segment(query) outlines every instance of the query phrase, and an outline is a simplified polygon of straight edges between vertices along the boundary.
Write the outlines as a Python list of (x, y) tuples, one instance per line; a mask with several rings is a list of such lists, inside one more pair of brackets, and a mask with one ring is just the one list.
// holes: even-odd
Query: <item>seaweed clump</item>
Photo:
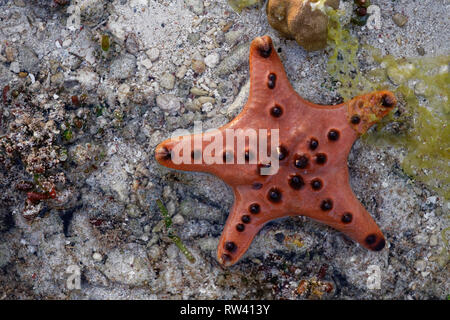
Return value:
[(233, 10), (239, 13), (245, 8), (257, 4), (261, 2), (260, 0), (228, 0), (229, 5), (231, 6)]
[[(448, 69), (450, 61), (450, 56), (401, 58), (397, 59), (390, 55), (382, 56), (378, 50), (369, 46), (360, 46), (358, 40), (351, 35), (349, 31), (343, 28), (339, 20), (340, 15), (338, 10), (327, 10), (330, 20), (328, 32), (328, 40), (333, 49), (328, 62), (327, 70), (337, 84), (337, 90), (344, 99), (348, 99), (363, 92), (387, 89), (393, 91), (399, 99), (399, 106), (397, 110), (380, 122), (376, 130), (363, 138), (369, 144), (386, 145), (402, 148), (405, 152), (401, 164), (403, 171), (413, 179), (425, 184), (446, 199), (450, 200), (450, 174), (448, 164), (450, 160), (450, 129), (448, 125), (450, 118), (449, 90), (450, 80)], [(359, 67), (357, 55), (360, 49), (366, 50), (368, 55), (372, 57), (379, 67), (363, 73)]]

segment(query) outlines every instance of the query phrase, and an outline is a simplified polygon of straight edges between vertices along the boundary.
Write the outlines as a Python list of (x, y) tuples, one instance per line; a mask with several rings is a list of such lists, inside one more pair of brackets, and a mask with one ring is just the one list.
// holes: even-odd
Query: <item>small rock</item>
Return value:
[(179, 110), (181, 106), (180, 100), (175, 96), (170, 94), (165, 94), (157, 96), (156, 101), (157, 106), (162, 110), (165, 111), (171, 112), (175, 112)]
[(200, 40), (200, 34), (196, 32), (195, 32), (188, 34), (188, 41), (192, 44), (194, 44)]
[(108, 253), (108, 257), (105, 263), (104, 269), (104, 273), (110, 280), (124, 284), (137, 286), (138, 285), (142, 285), (151, 280), (152, 273), (146, 253), (140, 248), (134, 248), (134, 250), (128, 249), (116, 249)]
[(126, 209), (127, 215), (132, 218), (139, 218), (141, 215), (141, 213), (139, 209), (136, 205), (129, 204)]
[(146, 69), (150, 69), (152, 68), (152, 64), (151, 59), (143, 59), (145, 60), (141, 61), (141, 63)]
[(167, 72), (161, 76), (160, 83), (161, 87), (162, 87), (169, 90), (173, 89), (175, 84), (175, 77), (171, 74)]
[(184, 222), (184, 217), (180, 214), (176, 214), (172, 219), (173, 224), (178, 225), (182, 225)]
[(421, 81), (417, 83), (414, 88), (414, 93), (417, 95), (424, 96), (426, 92), (427, 89), (427, 85), (422, 81)]
[(213, 68), (219, 63), (220, 59), (220, 55), (218, 53), (214, 53), (207, 56), (204, 61), (207, 66), (211, 68)]
[(203, 60), (201, 60), (193, 59), (192, 62), (191, 66), (194, 72), (198, 74), (202, 74), (205, 71), (206, 67), (206, 66)]
[(185, 2), (189, 9), (193, 12), (198, 15), (202, 14), (204, 9), (204, 5), (202, 0), (185, 0)]
[(437, 246), (438, 244), (438, 239), (437, 235), (432, 235), (430, 238), (429, 242), (430, 246)]
[(148, 57), (152, 62), (156, 61), (159, 57), (160, 53), (159, 49), (155, 48), (153, 48), (146, 51), (146, 54)]
[(9, 46), (5, 48), (5, 53), (7, 61), (8, 62), (13, 62), (15, 58), (16, 54), (16, 50), (12, 47)]
[(63, 47), (67, 48), (68, 47), (72, 44), (72, 40), (71, 39), (68, 39), (64, 40), (62, 44), (63, 46)]
[(126, 40), (125, 45), (127, 51), (132, 54), (136, 54), (139, 50), (139, 45), (134, 35), (133, 34), (129, 36), (128, 36)]
[(213, 110), (213, 104), (209, 102), (202, 104), (202, 111), (206, 113), (211, 112), (209, 111)]
[(231, 30), (225, 34), (225, 40), (228, 45), (232, 46), (235, 44), (242, 38), (243, 32), (242, 30)]
[(184, 78), (187, 72), (187, 67), (183, 65), (177, 70), (175, 77), (176, 75), (176, 78), (180, 79)]
[(63, 84), (64, 80), (64, 75), (60, 72), (57, 73), (51, 76), (50, 80), (52, 85), (55, 86), (61, 86)]
[(21, 68), (21, 70), (26, 71), (30, 73), (36, 74), (40, 72), (39, 67), (40, 60), (36, 54), (33, 50), (27, 47), (20, 47), (22, 48), (18, 51), (17, 60), (19, 61)]
[(204, 96), (208, 95), (208, 91), (195, 87), (193, 87), (192, 89), (191, 87), (190, 93), (194, 95), (195, 96)]
[(136, 59), (133, 55), (129, 54), (126, 54), (119, 57), (113, 61), (110, 67), (110, 77), (114, 79), (123, 80), (128, 78), (135, 74), (136, 63)]
[(21, 7), (25, 7), (25, 2), (22, 0), (15, 0), (14, 3), (16, 6)]
[(103, 257), (100, 253), (96, 252), (92, 255), (92, 258), (96, 261), (100, 261), (104, 258)]
[(424, 271), (426, 267), (426, 262), (423, 260), (417, 260), (415, 263), (415, 267), (417, 271)]
[(215, 103), (215, 99), (212, 97), (200, 97), (196, 99), (201, 105), (208, 103), (214, 104)]
[(249, 43), (243, 43), (231, 51), (220, 63), (216, 71), (219, 76), (223, 76), (229, 74), (237, 69), (242, 66), (248, 64), (249, 47)]
[(77, 81), (81, 84), (84, 89), (89, 91), (96, 88), (99, 82), (99, 75), (96, 73), (87, 68), (83, 68), (78, 70), (76, 76)]
[(417, 46), (417, 51), (420, 56), (424, 56), (426, 53), (425, 49), (423, 47), (419, 46), (418, 48)]
[(399, 13), (395, 13), (392, 18), (394, 22), (397, 26), (402, 27), (405, 25), (408, 20), (408, 18), (404, 15)]
[(18, 62), (12, 62), (10, 65), (10, 71), (11, 71), (17, 74), (18, 73), (20, 72), (20, 67)]

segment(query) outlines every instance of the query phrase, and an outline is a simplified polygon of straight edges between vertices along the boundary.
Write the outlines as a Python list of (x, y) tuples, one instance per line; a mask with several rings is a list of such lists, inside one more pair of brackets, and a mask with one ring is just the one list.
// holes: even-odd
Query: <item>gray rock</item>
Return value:
[(151, 61), (153, 62), (157, 60), (159, 58), (160, 52), (158, 48), (152, 48), (148, 50), (147, 49), (146, 54)]
[(148, 260), (145, 251), (138, 247), (133, 250), (129, 249), (116, 249), (108, 253), (108, 257), (105, 263), (104, 270), (104, 274), (112, 281), (130, 285), (142, 285), (151, 280), (152, 275)]
[(408, 20), (408, 18), (404, 15), (399, 13), (395, 13), (392, 18), (394, 22), (397, 26), (402, 27), (405, 25)]
[(204, 7), (203, 0), (185, 0), (185, 2), (189, 9), (196, 14), (199, 15), (203, 13)]
[(181, 106), (180, 99), (177, 97), (171, 94), (163, 94), (156, 97), (156, 103), (159, 108), (164, 111), (171, 112), (175, 112), (179, 110)]
[(175, 76), (174, 76), (170, 73), (166, 72), (161, 76), (160, 83), (161, 87), (162, 87), (169, 90), (173, 89), (175, 84)]
[(204, 61), (207, 66), (211, 68), (213, 68), (219, 63), (220, 59), (220, 55), (217, 53), (213, 53), (205, 57)]
[(39, 70), (39, 64), (40, 62), (38, 57), (35, 52), (31, 49), (25, 46), (21, 47), (18, 51), (17, 61), (19, 62), (21, 71), (25, 71), (29, 73), (37, 74)]
[(135, 73), (136, 67), (136, 57), (130, 54), (124, 54), (113, 61), (110, 68), (110, 77), (113, 79), (122, 80), (126, 79), (130, 77)]
[(229, 74), (237, 69), (243, 65), (247, 65), (248, 61), (249, 49), (249, 43), (244, 43), (235, 48), (229, 55), (224, 58), (217, 68), (216, 71), (219, 76), (223, 76)]

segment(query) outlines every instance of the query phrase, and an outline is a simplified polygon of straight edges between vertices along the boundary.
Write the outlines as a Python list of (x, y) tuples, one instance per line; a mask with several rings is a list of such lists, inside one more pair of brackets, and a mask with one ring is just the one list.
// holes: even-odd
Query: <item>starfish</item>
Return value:
[[(276, 147), (279, 167), (275, 174), (261, 175), (260, 167), (270, 167), (272, 163), (250, 162), (252, 155), (247, 148), (245, 152), (245, 163), (229, 163), (228, 159), (238, 157), (237, 148), (231, 150), (222, 145), (210, 154), (224, 157), (225, 163), (207, 163), (198, 157), (212, 147), (207, 143), (217, 137), (217, 133), (207, 132), (169, 139), (156, 146), (155, 155), (158, 162), (167, 167), (180, 170), (208, 172), (222, 179), (233, 189), (235, 200), (220, 239), (217, 254), (218, 261), (227, 267), (237, 262), (247, 250), (258, 231), (269, 221), (286, 216), (306, 216), (337, 229), (366, 248), (376, 251), (382, 250), (385, 245), (384, 236), (373, 219), (358, 200), (350, 187), (347, 163), (348, 155), (355, 140), (379, 120), (390, 112), (396, 104), (395, 96), (389, 91), (379, 91), (357, 97), (347, 102), (332, 106), (316, 105), (301, 98), (292, 87), (270, 37), (265, 36), (253, 39), (250, 49), (250, 91), (248, 101), (239, 115), (217, 131), (225, 135), (227, 129), (279, 129), (279, 145), (270, 148)], [(175, 150), (182, 150), (178, 155), (195, 159), (194, 163), (174, 161)], [(199, 137), (202, 141), (196, 145), (193, 141)]]

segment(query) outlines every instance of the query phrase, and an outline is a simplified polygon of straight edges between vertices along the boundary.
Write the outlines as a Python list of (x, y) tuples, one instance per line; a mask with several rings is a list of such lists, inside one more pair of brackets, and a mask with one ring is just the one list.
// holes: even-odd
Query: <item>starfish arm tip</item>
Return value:
[(356, 97), (347, 103), (347, 116), (349, 124), (352, 128), (360, 134), (364, 133), (372, 126), (386, 116), (393, 110), (397, 103), (397, 99), (393, 93), (387, 90), (383, 90)]

